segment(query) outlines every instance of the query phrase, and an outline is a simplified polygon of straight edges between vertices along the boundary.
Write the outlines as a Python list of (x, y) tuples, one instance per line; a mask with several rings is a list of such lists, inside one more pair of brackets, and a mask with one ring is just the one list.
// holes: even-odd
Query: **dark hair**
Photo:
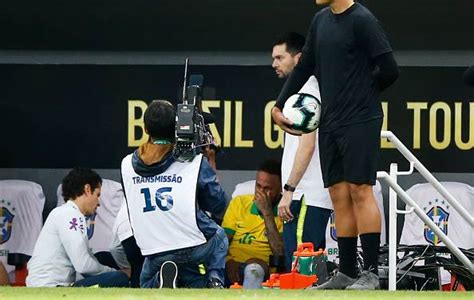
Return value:
[(144, 122), (145, 128), (150, 136), (154, 139), (164, 139), (173, 142), (175, 138), (175, 115), (176, 115), (174, 106), (168, 101), (164, 100), (153, 100), (148, 107), (145, 112), (144, 117)]
[(273, 43), (273, 47), (279, 45), (286, 44), (286, 51), (292, 55), (295, 55), (301, 52), (305, 43), (305, 37), (295, 32), (287, 32), (283, 34), (282, 34), (276, 38), (275, 42)]
[(62, 181), (62, 194), (65, 200), (73, 200), (80, 196), (85, 192), (84, 188), (86, 184), (90, 185), (92, 192), (98, 187), (102, 184), (102, 180), (100, 176), (94, 171), (88, 168), (76, 167), (67, 174)]
[(258, 171), (262, 171), (272, 175), (276, 175), (281, 178), (281, 163), (277, 160), (273, 159), (269, 159), (264, 161), (259, 165), (257, 172)]

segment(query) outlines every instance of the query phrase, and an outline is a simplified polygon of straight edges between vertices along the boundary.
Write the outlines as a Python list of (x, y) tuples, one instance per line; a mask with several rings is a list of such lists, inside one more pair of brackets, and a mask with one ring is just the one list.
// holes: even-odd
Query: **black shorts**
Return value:
[(380, 134), (383, 118), (379, 118), (339, 128), (330, 132), (320, 132), (319, 137), (320, 157), (324, 186), (328, 187), (340, 182), (344, 181), (357, 184), (369, 184), (374, 185), (376, 181), (376, 175), (380, 151)]

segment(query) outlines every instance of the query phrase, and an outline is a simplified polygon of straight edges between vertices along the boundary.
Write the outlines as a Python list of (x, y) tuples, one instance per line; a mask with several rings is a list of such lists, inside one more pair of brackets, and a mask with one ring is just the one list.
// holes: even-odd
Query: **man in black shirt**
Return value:
[[(380, 241), (380, 214), (373, 193), (372, 187), (375, 183), (380, 144), (380, 136), (383, 114), (379, 97), (380, 92), (392, 84), (398, 78), (398, 68), (393, 56), (391, 47), (383, 29), (378, 21), (368, 9), (352, 0), (316, 0), (316, 4), (330, 4), (316, 14), (312, 21), (300, 61), (285, 84), (272, 111), (273, 120), (284, 130), (293, 134), (301, 134), (290, 127), (292, 123), (282, 115), (281, 110), (289, 96), (297, 92), (310, 76), (314, 74), (319, 79), (322, 102), (322, 111), (319, 129), (320, 155), (324, 184), (329, 189), (336, 215), (336, 224), (340, 261), (339, 273), (318, 288), (325, 289), (375, 289), (379, 287), (377, 271), (378, 252)], [(360, 236), (363, 252), (364, 270), (357, 279), (356, 258), (358, 234)]]

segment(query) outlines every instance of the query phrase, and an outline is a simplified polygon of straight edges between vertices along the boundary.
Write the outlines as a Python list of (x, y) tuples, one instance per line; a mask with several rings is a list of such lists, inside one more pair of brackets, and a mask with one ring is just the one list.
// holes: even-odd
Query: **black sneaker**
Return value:
[(223, 289), (224, 287), (223, 283), (218, 279), (213, 277), (209, 278), (207, 285), (208, 288), (215, 289)]
[(176, 281), (178, 273), (178, 269), (176, 264), (172, 261), (166, 261), (161, 265), (160, 272), (160, 279), (159, 288), (168, 288), (175, 289), (176, 287)]

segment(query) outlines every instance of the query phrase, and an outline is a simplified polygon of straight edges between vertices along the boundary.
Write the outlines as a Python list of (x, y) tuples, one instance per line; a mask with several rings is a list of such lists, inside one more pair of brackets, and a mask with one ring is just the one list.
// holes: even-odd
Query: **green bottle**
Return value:
[(297, 260), (296, 270), (299, 274), (306, 275), (315, 275), (316, 268), (315, 267), (315, 261), (313, 256), (293, 256), (293, 263), (296, 258)]
[[(327, 257), (324, 252), (320, 250), (316, 252), (314, 251), (312, 243), (303, 243), (299, 244), (296, 252), (294, 252), (292, 264), (295, 268), (298, 273), (302, 275), (317, 275), (320, 282), (326, 281), (328, 275), (326, 263)], [(295, 260), (297, 260), (296, 267), (295, 264)]]

